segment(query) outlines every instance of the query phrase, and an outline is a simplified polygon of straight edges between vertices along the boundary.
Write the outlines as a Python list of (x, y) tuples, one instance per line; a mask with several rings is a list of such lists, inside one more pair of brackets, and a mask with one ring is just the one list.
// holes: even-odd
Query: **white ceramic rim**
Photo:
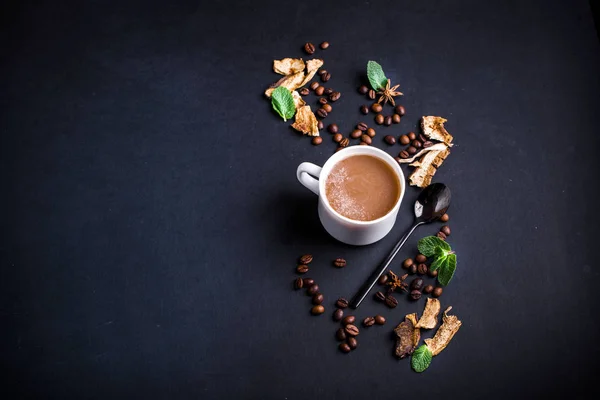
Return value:
[[(368, 146), (351, 146), (339, 151), (330, 157), (323, 166), (319, 178), (319, 190), (325, 206), (337, 217), (348, 223), (364, 226), (371, 225), (380, 222), (392, 214), (398, 211), (405, 192), (405, 180), (403, 172), (399, 165), (394, 158), (384, 151), (374, 147)], [(354, 220), (344, 216), (339, 213), (330, 205), (326, 195), (325, 184), (332, 167), (342, 160), (356, 155), (372, 155), (384, 161), (396, 172), (399, 182), (401, 190), (397, 201), (390, 211), (378, 219), (367, 221)]]

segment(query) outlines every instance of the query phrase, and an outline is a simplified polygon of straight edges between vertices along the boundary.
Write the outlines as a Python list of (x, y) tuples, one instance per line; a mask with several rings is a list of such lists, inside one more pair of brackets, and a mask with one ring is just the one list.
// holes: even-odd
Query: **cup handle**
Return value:
[(318, 179), (322, 170), (322, 168), (312, 163), (308, 162), (303, 162), (298, 166), (297, 171), (297, 179), (307, 188), (317, 195), (319, 195), (319, 183)]

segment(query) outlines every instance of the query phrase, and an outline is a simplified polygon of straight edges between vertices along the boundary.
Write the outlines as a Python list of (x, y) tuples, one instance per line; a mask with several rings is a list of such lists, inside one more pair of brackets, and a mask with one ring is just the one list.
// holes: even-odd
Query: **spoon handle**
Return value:
[(387, 257), (379, 267), (372, 272), (372, 273), (352, 299), (350, 303), (350, 307), (356, 309), (362, 302), (379, 278), (388, 267), (406, 241), (413, 232), (423, 222), (416, 222), (397, 243)]

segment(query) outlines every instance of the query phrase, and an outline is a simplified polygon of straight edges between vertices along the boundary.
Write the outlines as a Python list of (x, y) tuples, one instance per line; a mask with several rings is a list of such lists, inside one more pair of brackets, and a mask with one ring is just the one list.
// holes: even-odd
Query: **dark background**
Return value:
[[(244, 398), (271, 399), (401, 397), (494, 398), (571, 395), (598, 390), (593, 371), (599, 367), (597, 265), (599, 139), (600, 47), (588, 1), (396, 1), (353, 2), (198, 2), (194, 1), (86, 2), (21, 1), (3, 5), (0, 87), (1, 129), (0, 354), (3, 398)], [(273, 58), (301, 57), (304, 42), (330, 41), (329, 50), (316, 52), (333, 76), (328, 85), (343, 93), (326, 122), (337, 122), (346, 134), (358, 120), (373, 121), (357, 112), (366, 100), (357, 93), (368, 60), (378, 60), (394, 83), (400, 83), (407, 114), (400, 125), (379, 129), (374, 144), (396, 155), (402, 148), (383, 145), (382, 136), (415, 130), (421, 115), (443, 115), (457, 145), (435, 178), (453, 188), (449, 241), (458, 254), (457, 274), (440, 299), (464, 322), (458, 334), (424, 374), (412, 373), (409, 360), (395, 360), (390, 332), (406, 313), (423, 311), (424, 299), (414, 304), (403, 298), (393, 311), (369, 299), (355, 312), (359, 319), (381, 312), (389, 323), (362, 330), (357, 351), (345, 356), (336, 349), (332, 304), (339, 295), (350, 296), (411, 222), (411, 206), (419, 190), (408, 188), (396, 226), (388, 237), (376, 244), (355, 249), (332, 240), (320, 226), (316, 212), (317, 198), (297, 182), (294, 171), (302, 160), (322, 164), (336, 148), (325, 131), (323, 145), (314, 147), (274, 114), (261, 92), (279, 77), (271, 71)], [(291, 289), (297, 256), (310, 251), (315, 257), (310, 273), (326, 295), (326, 315), (311, 317), (309, 298)], [(397, 271), (402, 258), (415, 255), (417, 239), (440, 229), (439, 224), (419, 228), (391, 268)], [(331, 267), (332, 258), (346, 257), (349, 266), (342, 270)]]

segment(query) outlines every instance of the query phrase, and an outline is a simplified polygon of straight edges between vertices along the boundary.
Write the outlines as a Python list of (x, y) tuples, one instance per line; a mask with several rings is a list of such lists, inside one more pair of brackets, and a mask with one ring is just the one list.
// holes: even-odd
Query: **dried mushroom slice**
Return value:
[(297, 91), (292, 91), (292, 94), (291, 92), (294, 101), (295, 109), (297, 109), (305, 105), (306, 104), (304, 100), (302, 98)]
[(314, 114), (311, 110), (310, 106), (303, 106), (299, 108), (298, 107), (295, 118), (295, 122), (291, 125), (293, 128), (310, 136), (319, 136), (318, 123), (316, 118)]
[(304, 71), (305, 67), (305, 62), (301, 59), (285, 58), (281, 60), (273, 60), (273, 70), (277, 73), (283, 75), (289, 75), (294, 74), (298, 72)]
[(303, 82), (297, 87), (301, 87), (308, 83), (314, 76), (317, 71), (323, 64), (323, 60), (319, 59), (311, 59), (306, 62), (306, 77), (305, 75)]
[(413, 342), (414, 326), (412, 321), (406, 317), (404, 321), (399, 324), (394, 330), (394, 331), (398, 338), (396, 342), (396, 346), (395, 353), (399, 358), (404, 358), (409, 355), (413, 353), (415, 346)]
[(443, 322), (432, 339), (424, 339), (427, 346), (431, 351), (433, 356), (438, 355), (449, 343), (453, 337), (458, 331), (462, 323), (456, 316), (450, 316), (446, 314), (453, 308), (448, 306), (443, 315)]
[(428, 186), (431, 182), (434, 174), (435, 174), (436, 170), (431, 164), (429, 167), (419, 167), (414, 170), (409, 177), (409, 181), (410, 185), (419, 187), (424, 188)]
[(437, 320), (441, 307), (440, 300), (433, 298), (427, 298), (427, 302), (422, 316), (416, 325), (416, 328), (433, 329), (437, 324)]
[(413, 329), (412, 342), (414, 347), (416, 348), (420, 340), (420, 329), (416, 327), (418, 320), (416, 312), (411, 314), (407, 314), (405, 318), (410, 321), (413, 325)]
[(411, 157), (406, 159), (398, 159), (398, 163), (402, 164), (405, 163), (411, 163), (424, 154), (425, 154), (431, 151), (442, 151), (447, 149), (447, 145), (444, 143), (438, 143), (428, 148), (424, 148), (415, 154)]
[(291, 92), (302, 86), (302, 82), (304, 78), (304, 73), (305, 72), (301, 71), (294, 74), (286, 76), (277, 82), (265, 91), (265, 96), (270, 97), (272, 92), (278, 87), (281, 86), (286, 87)]
[(446, 143), (448, 146), (452, 146), (451, 141), (452, 143), (453, 137), (447, 131), (444, 127), (444, 123), (448, 121), (442, 117), (432, 116), (423, 116), (421, 123), (422, 130), (424, 135), (428, 138)]
[(417, 167), (411, 174), (409, 177), (409, 184), (421, 187), (425, 187), (429, 185), (439, 166), (440, 166), (450, 153), (449, 149), (447, 147), (445, 150), (437, 151), (430, 151), (422, 156), (419, 160), (408, 165)]

